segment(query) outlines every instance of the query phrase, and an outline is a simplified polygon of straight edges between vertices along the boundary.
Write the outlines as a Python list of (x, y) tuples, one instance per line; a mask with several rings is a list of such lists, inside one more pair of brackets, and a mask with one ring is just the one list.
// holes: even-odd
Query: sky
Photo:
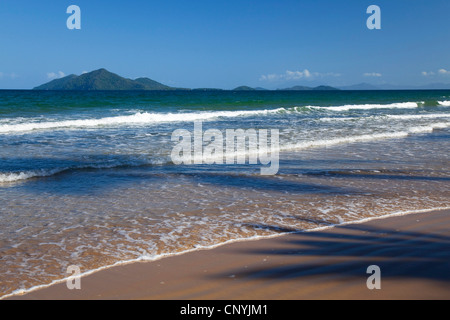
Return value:
[[(192, 88), (203, 87), (229, 89), (242, 85), (272, 89), (288, 87), (294, 85), (322, 85), (342, 86), (365, 82), (373, 84), (418, 85), (440, 82), (450, 84), (450, 0), (295, 0), (238, 0), (145, 1), (89, 0), (0, 0), (0, 89), (29, 89), (54, 79), (71, 74), (80, 74), (102, 68), (131, 79), (145, 76), (170, 86)], [(66, 12), (69, 5), (77, 5), (81, 10), (81, 29), (68, 30), (66, 22), (71, 15)], [(366, 24), (371, 15), (366, 9), (372, 4), (380, 7), (381, 29), (369, 29)]]

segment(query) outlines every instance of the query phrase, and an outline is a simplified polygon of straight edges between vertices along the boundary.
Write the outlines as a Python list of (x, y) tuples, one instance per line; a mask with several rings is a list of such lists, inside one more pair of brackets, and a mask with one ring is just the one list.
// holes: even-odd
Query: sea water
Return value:
[[(0, 91), (0, 297), (65, 279), (68, 266), (76, 265), (86, 272), (129, 261), (146, 260), (217, 245), (230, 241), (312, 229), (397, 213), (449, 207), (450, 157), (450, 91), (243, 91), (68, 92), (34, 91)], [(193, 130), (195, 121), (201, 121), (204, 130), (215, 129), (225, 133), (227, 129), (279, 130), (279, 169), (276, 175), (262, 176), (258, 166), (247, 164), (207, 164), (175, 165), (170, 157), (174, 144), (171, 134), (178, 129)]]

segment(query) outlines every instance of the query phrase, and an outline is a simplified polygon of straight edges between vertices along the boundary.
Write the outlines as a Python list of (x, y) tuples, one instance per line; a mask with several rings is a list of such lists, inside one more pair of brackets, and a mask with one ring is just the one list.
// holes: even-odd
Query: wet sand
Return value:
[[(231, 243), (207, 250), (202, 250), (149, 262), (140, 262), (114, 267), (82, 277), (80, 290), (69, 290), (65, 282), (19, 296), (14, 296), (9, 299), (145, 299), (230, 300), (251, 299), (282, 300), (321, 299), (450, 299), (450, 209), (372, 220), (364, 223), (343, 225), (319, 231), (288, 234), (266, 239)], [(381, 271), (381, 289), (368, 290), (366, 283), (368, 278), (367, 269), (370, 265), (378, 265)]]

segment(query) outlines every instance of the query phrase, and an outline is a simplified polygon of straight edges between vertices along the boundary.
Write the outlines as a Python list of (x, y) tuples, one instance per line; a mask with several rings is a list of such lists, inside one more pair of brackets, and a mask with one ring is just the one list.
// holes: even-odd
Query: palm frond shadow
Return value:
[[(242, 250), (238, 253), (245, 255), (255, 255), (267, 257), (286, 256), (289, 263), (281, 265), (260, 265), (256, 267), (229, 271), (238, 278), (267, 279), (300, 279), (307, 276), (323, 276), (366, 277), (366, 270), (369, 265), (375, 264), (380, 266), (383, 277), (412, 278), (430, 279), (439, 281), (450, 282), (450, 236), (441, 233), (437, 234), (406, 231), (399, 231), (392, 229), (374, 227), (363, 224), (341, 225), (329, 230), (323, 230), (319, 232), (307, 232), (293, 228), (259, 224), (249, 224), (245, 226), (282, 233), (287, 232), (293, 233), (290, 237), (282, 238), (283, 247), (252, 250)], [(216, 273), (213, 277), (219, 278), (227, 275)], [(312, 220), (306, 217), (307, 222)]]

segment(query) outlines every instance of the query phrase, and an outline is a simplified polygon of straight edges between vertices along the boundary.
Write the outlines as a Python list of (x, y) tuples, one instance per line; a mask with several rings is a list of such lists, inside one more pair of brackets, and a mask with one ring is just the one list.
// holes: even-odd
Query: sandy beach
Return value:
[[(450, 299), (450, 210), (436, 211), (378, 219), (356, 224), (349, 224), (318, 231), (288, 234), (266, 239), (231, 243), (208, 250), (201, 250), (177, 256), (173, 256), (150, 262), (135, 263), (114, 267), (82, 277), (80, 290), (68, 290), (66, 283), (61, 283), (23, 295), (11, 297), (10, 299), (144, 299), (229, 300), (252, 299), (278, 300), (325, 299)], [(366, 283), (368, 278), (367, 269), (369, 265), (378, 265), (381, 271), (381, 289), (368, 290)]]

